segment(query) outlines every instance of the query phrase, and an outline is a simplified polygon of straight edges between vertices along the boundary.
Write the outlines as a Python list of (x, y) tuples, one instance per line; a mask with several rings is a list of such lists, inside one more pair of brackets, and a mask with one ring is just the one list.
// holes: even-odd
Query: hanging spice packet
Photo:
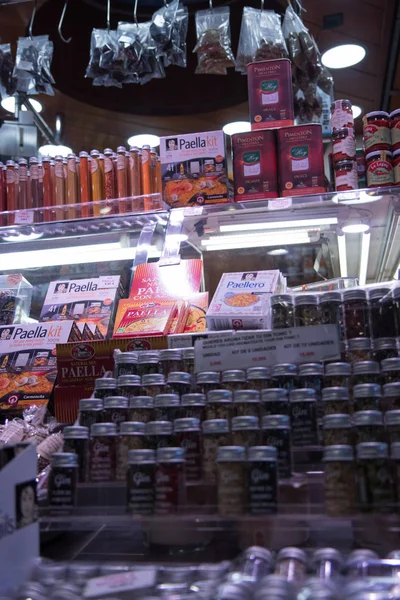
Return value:
[(13, 72), (14, 64), (11, 52), (11, 44), (0, 44), (0, 97), (3, 98), (13, 95), (15, 91), (15, 82), (13, 79)]
[(188, 25), (188, 10), (177, 0), (173, 0), (171, 3), (164, 6), (153, 14), (152, 21), (150, 28), (150, 34), (155, 44), (157, 57), (163, 59), (164, 66), (166, 67), (172, 64), (177, 66), (186, 67), (187, 62), (186, 55), (186, 41)]
[(90, 60), (86, 72), (85, 77), (93, 79), (93, 86), (117, 87), (122, 88), (122, 84), (123, 76), (117, 66), (114, 59), (118, 52), (118, 39), (116, 30), (98, 29), (92, 29), (91, 39)]
[(151, 68), (149, 62), (146, 62), (146, 57), (141, 39), (141, 28), (137, 23), (119, 22), (117, 30), (117, 51), (115, 55), (115, 62), (122, 75), (122, 79), (123, 83), (139, 83), (141, 74), (149, 72)]
[(235, 60), (231, 49), (230, 28), (230, 12), (229, 7), (220, 7), (195, 12), (197, 42), (193, 51), (197, 53), (198, 59), (198, 65), (195, 72), (197, 74), (208, 74), (227, 75), (227, 68), (235, 67)]
[(13, 75), (16, 80), (16, 91), (25, 93), (31, 95), (42, 93), (49, 95), (54, 95), (54, 91), (52, 86), (55, 82), (50, 70), (53, 52), (53, 44), (46, 35), (29, 38), (19, 38), (17, 48), (16, 62), (14, 68)]

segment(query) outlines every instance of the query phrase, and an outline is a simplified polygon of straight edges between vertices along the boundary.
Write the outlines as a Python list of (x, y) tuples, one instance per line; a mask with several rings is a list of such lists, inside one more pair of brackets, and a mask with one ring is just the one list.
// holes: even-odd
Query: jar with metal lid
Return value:
[(378, 362), (374, 361), (361, 361), (353, 364), (353, 385), (368, 384), (379, 384), (380, 380), (380, 367)]
[(164, 447), (157, 450), (156, 457), (155, 490), (155, 513), (159, 515), (174, 514), (178, 513), (184, 509), (186, 503), (185, 470), (185, 452), (183, 448), (173, 447), (168, 448)]
[(98, 423), (92, 425), (90, 431), (91, 438), (90, 443), (89, 475), (91, 482), (96, 483), (114, 481), (116, 478), (117, 450), (118, 437), (117, 436), (117, 427), (115, 423)]
[(316, 393), (318, 400), (321, 396), (321, 392), (323, 385), (324, 368), (322, 363), (304, 363), (299, 366), (298, 382), (299, 388), (309, 388), (313, 389)]
[(228, 390), (232, 392), (232, 393), (238, 390), (245, 389), (246, 381), (246, 373), (244, 370), (237, 369), (233, 370), (227, 370), (222, 372), (221, 379), (222, 384), (223, 388)]
[(251, 367), (247, 369), (247, 383), (246, 385), (247, 389), (251, 389), (256, 390), (260, 392), (264, 389), (268, 388), (270, 384), (271, 378), (270, 369), (266, 367)]
[(153, 417), (154, 407), (154, 401), (153, 397), (149, 396), (138, 396), (129, 398), (128, 415), (128, 421), (139, 421), (145, 423), (151, 421)]
[(361, 148), (356, 148), (356, 162), (357, 166), (358, 184), (358, 188), (362, 189), (367, 187), (366, 180), (366, 163), (364, 150)]
[(63, 451), (67, 453), (75, 453), (78, 458), (78, 482), (87, 482), (89, 474), (88, 468), (89, 466), (88, 460), (89, 450), (89, 428), (86, 426), (81, 426), (76, 425), (65, 427), (63, 431), (64, 443)]
[(350, 414), (349, 391), (347, 387), (327, 387), (322, 389), (322, 409), (325, 416), (329, 415), (338, 414)]
[[(344, 590), (345, 596), (348, 598), (352, 597), (353, 598), (358, 596), (359, 592), (363, 592), (366, 588), (366, 581), (364, 578), (369, 574), (370, 570), (371, 561), (376, 562), (380, 557), (376, 552), (370, 549), (363, 548), (352, 551), (348, 556), (346, 562), (345, 567), (347, 575), (351, 578), (350, 582), (345, 585)], [(377, 600), (377, 594), (373, 593), (375, 600)], [(378, 586), (377, 590), (380, 590), (380, 586)]]
[(395, 497), (399, 502), (400, 496), (400, 443), (396, 442), (391, 444), (391, 459), (393, 466), (393, 475), (395, 487)]
[(137, 375), (132, 375), (126, 374), (119, 377), (117, 381), (118, 386), (119, 394), (128, 398), (134, 396), (138, 396), (142, 394), (141, 387), (141, 378)]
[(396, 443), (400, 443), (400, 409), (395, 410), (391, 410), (387, 411), (384, 415), (384, 421), (386, 433), (387, 440), (384, 440), (391, 444)]
[(209, 391), (221, 388), (220, 381), (220, 373), (213, 371), (206, 371), (197, 373), (196, 378), (196, 392), (205, 394), (207, 396)]
[(344, 338), (344, 326), (343, 321), (342, 298), (340, 292), (333, 291), (321, 294), (319, 301), (319, 306), (320, 320), (322, 325), (327, 325), (331, 324), (339, 326), (339, 336), (342, 341)]
[(381, 401), (382, 409), (383, 412), (400, 409), (400, 381), (399, 381), (383, 385), (383, 397)]
[(236, 446), (242, 446), (246, 448), (257, 445), (259, 443), (260, 433), (259, 418), (254, 416), (240, 416), (232, 418), (232, 443)]
[(138, 369), (138, 352), (119, 352), (114, 354), (115, 370), (115, 377), (117, 378), (122, 375), (137, 375)]
[(215, 419), (231, 419), (233, 410), (233, 395), (231, 391), (227, 390), (210, 390), (207, 396), (206, 413), (206, 420)]
[(195, 348), (192, 347), (188, 348), (184, 348), (181, 350), (182, 354), (182, 370), (186, 372), (191, 374), (193, 377), (194, 373), (194, 349)]
[(167, 378), (170, 372), (178, 372), (183, 371), (182, 352), (178, 349), (169, 349), (165, 350), (159, 350), (159, 356), (160, 372)]
[(368, 383), (366, 384), (361, 384), (353, 386), (353, 396), (354, 410), (357, 411), (376, 410), (380, 410), (381, 396), (381, 386), (377, 384)]
[(333, 162), (335, 166), (339, 161), (347, 160), (354, 161), (356, 156), (356, 145), (354, 133), (354, 129), (352, 128), (345, 127), (340, 129), (336, 129), (332, 134), (333, 148)]
[(248, 448), (247, 473), (248, 505), (248, 513), (252, 515), (272, 514), (277, 512), (278, 492), (277, 451), (275, 447), (269, 446), (255, 446)]
[(398, 149), (393, 151), (392, 161), (393, 171), (394, 185), (396, 186), (400, 185), (400, 149)]
[(276, 559), (275, 568), (275, 573), (286, 578), (289, 581), (291, 581), (297, 585), (301, 584), (305, 580), (307, 565), (307, 557), (304, 551), (295, 547), (286, 547), (279, 551)]
[(94, 394), (95, 398), (99, 398), (103, 399), (109, 396), (114, 396), (118, 395), (118, 387), (116, 378), (103, 377), (95, 380), (95, 385)]
[(154, 450), (146, 449), (133, 449), (128, 452), (127, 496), (127, 509), (130, 513), (142, 515), (152, 515), (154, 512), (155, 498), (155, 483), (156, 459)]
[(311, 326), (320, 324), (320, 318), (318, 304), (318, 297), (315, 295), (305, 293), (301, 293), (294, 297), (294, 318), (296, 327), (300, 327)]
[(217, 457), (218, 481), (217, 487), (218, 507), (218, 512), (220, 516), (230, 516), (241, 515), (245, 513), (246, 509), (247, 492), (246, 487), (246, 451), (244, 447), (233, 445), (218, 448)]
[(369, 338), (369, 322), (368, 307), (366, 291), (360, 288), (351, 288), (353, 289), (348, 289), (343, 292), (343, 308), (345, 328), (345, 336), (347, 339), (358, 338)]
[(249, 600), (252, 588), (251, 582), (240, 580), (236, 582), (224, 582), (218, 586), (218, 600)]
[(327, 580), (340, 577), (344, 563), (343, 558), (340, 552), (333, 548), (322, 548), (315, 551), (313, 555), (312, 564), (313, 570), (318, 578), (322, 580)]
[(395, 109), (397, 110), (392, 111), (389, 116), (390, 122), (391, 146), (393, 151), (400, 149), (400, 109)]
[(272, 387), (283, 388), (289, 392), (296, 387), (297, 379), (297, 367), (295, 364), (287, 363), (281, 363), (273, 366), (271, 371), (272, 379), (271, 383)]
[(367, 169), (367, 183), (369, 188), (394, 186), (394, 178), (392, 160), (392, 152), (385, 150), (379, 150), (368, 153), (366, 157)]
[(382, 380), (384, 384), (392, 383), (400, 381), (400, 358), (390, 358), (388, 359), (384, 359), (381, 363), (381, 372)]
[[(51, 460), (51, 469), (49, 477), (48, 492), (48, 498), (49, 504), (52, 509), (66, 509), (74, 507), (76, 503), (76, 487), (78, 479), (78, 473), (79, 467), (77, 454), (64, 452), (53, 453)], [(30, 488), (31, 500), (33, 505), (35, 501), (35, 491), (33, 485)]]
[(385, 437), (382, 412), (377, 410), (365, 410), (365, 411), (354, 412), (353, 420), (355, 428), (355, 432), (356, 444), (368, 442), (383, 442)]
[(170, 393), (166, 393), (162, 394), (159, 394), (154, 397), (154, 421), (173, 421), (179, 417), (180, 407), (180, 398), (178, 394)]
[(261, 416), (276, 415), (289, 415), (289, 404), (288, 391), (283, 388), (272, 388), (261, 391)]
[(177, 447), (181, 447), (185, 450), (186, 472), (186, 481), (199, 481), (201, 478), (201, 432), (199, 419), (193, 418), (179, 418), (174, 420), (173, 426), (174, 428), (174, 440)]
[(351, 364), (344, 362), (334, 362), (326, 365), (325, 370), (324, 387), (349, 387), (350, 383), (351, 369)]
[(196, 393), (188, 393), (181, 396), (181, 406), (179, 414), (181, 418), (197, 418), (201, 422), (205, 419), (206, 413), (206, 397), (204, 394)]
[(254, 594), (254, 600), (296, 600), (297, 594), (297, 589), (292, 581), (288, 581), (285, 577), (275, 574), (271, 574), (262, 578)]
[(261, 444), (268, 446), (272, 446), (277, 449), (278, 463), (278, 470), (279, 478), (290, 478), (292, 473), (291, 429), (289, 416), (285, 415), (271, 415), (262, 417), (261, 432)]
[(398, 353), (397, 346), (395, 338), (377, 338), (374, 343), (375, 351), (375, 356), (376, 360), (380, 362), (383, 360), (390, 358), (398, 358)]
[(202, 423), (202, 433), (203, 459), (202, 470), (205, 483), (212, 484), (217, 484), (217, 465), (216, 461), (218, 449), (222, 446), (228, 446), (231, 440), (230, 437), (229, 421), (226, 419), (213, 419), (211, 420), (207, 420)]
[(123, 421), (127, 421), (128, 417), (128, 406), (129, 402), (127, 397), (121, 396), (110, 396), (104, 399), (104, 421), (107, 422), (116, 424), (118, 430), (120, 425)]
[(272, 553), (266, 548), (258, 546), (253, 546), (246, 549), (244, 553), (239, 558), (236, 572), (245, 576), (245, 581), (259, 582), (261, 578), (269, 574), (272, 570), (274, 561)]
[(145, 423), (141, 422), (131, 422), (127, 421), (120, 424), (120, 428), (117, 452), (117, 480), (126, 481), (128, 462), (128, 452), (131, 450), (140, 450), (146, 447), (145, 428)]
[(144, 395), (154, 397), (159, 394), (162, 394), (167, 392), (165, 380), (164, 375), (156, 373), (151, 374), (146, 374), (142, 376), (142, 388)]
[(391, 138), (389, 122), (389, 113), (382, 111), (373, 111), (363, 116), (363, 134), (365, 150), (367, 154), (373, 151), (390, 150), (391, 146)]
[(78, 419), (80, 425), (90, 428), (93, 423), (96, 423), (102, 421), (103, 411), (103, 402), (101, 399), (93, 398), (89, 398), (85, 399), (81, 399), (79, 402), (79, 414)]
[(299, 446), (318, 445), (319, 441), (318, 434), (317, 411), (316, 402), (316, 395), (314, 390), (306, 388), (291, 391), (289, 396), (290, 406), (290, 416), (292, 431), (292, 442), (293, 446)]
[(374, 339), (381, 338), (389, 338), (394, 335), (395, 325), (394, 304), (390, 285), (377, 288), (370, 289), (368, 296), (369, 302), (371, 335)]
[(352, 445), (353, 441), (353, 433), (350, 415), (337, 413), (338, 414), (332, 414), (326, 415), (323, 419), (323, 441), (325, 446), (332, 445)]
[(284, 329), (294, 327), (294, 313), (293, 296), (290, 294), (273, 294), (271, 297), (271, 326), (273, 330), (278, 329)]
[(323, 458), (325, 486), (325, 510), (328, 516), (348, 516), (354, 513), (356, 506), (357, 489), (356, 484), (356, 465), (354, 459), (353, 447), (349, 445), (329, 445), (324, 448)]
[(336, 191), (342, 191), (358, 189), (358, 181), (357, 164), (354, 159), (345, 159), (337, 162), (334, 166), (335, 187)]
[(394, 493), (393, 483), (390, 465), (388, 457), (388, 447), (386, 443), (372, 442), (367, 443), (361, 443), (357, 445), (357, 467), (358, 501), (360, 512), (369, 512), (388, 513), (393, 512), (394, 502)]
[(158, 450), (159, 448), (170, 447), (173, 445), (173, 426), (172, 422), (166, 421), (151, 421), (146, 423), (145, 430), (147, 441), (148, 447), (154, 450)]
[(181, 396), (190, 392), (192, 385), (192, 376), (188, 373), (175, 371), (169, 373), (167, 380), (167, 385), (170, 391), (171, 392), (177, 394)]
[(260, 417), (260, 395), (258, 391), (254, 390), (236, 390), (233, 395), (233, 416), (237, 417), (242, 416), (254, 416), (258, 418)]
[(138, 353), (139, 362), (138, 360), (138, 375), (141, 376), (159, 373), (159, 355), (158, 351), (142, 351)]
[(352, 104), (350, 100), (346, 99), (340, 99), (335, 101), (331, 105), (330, 109), (331, 115), (331, 123), (332, 131), (336, 131), (346, 127), (349, 128), (354, 129), (354, 119), (352, 111)]
[(354, 365), (354, 363), (361, 361), (368, 361), (373, 359), (372, 341), (371, 338), (354, 338), (347, 341), (347, 350), (346, 355), (349, 362)]

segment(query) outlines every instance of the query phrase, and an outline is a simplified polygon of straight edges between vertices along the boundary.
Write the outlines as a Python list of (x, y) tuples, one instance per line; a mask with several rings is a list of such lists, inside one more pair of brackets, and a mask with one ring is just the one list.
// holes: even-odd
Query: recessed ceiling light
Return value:
[(279, 256), (288, 254), (288, 250), (283, 248), (276, 248), (278, 249), (274, 249), (267, 252), (268, 255), (275, 256)]
[[(5, 98), (1, 101), (1, 105), (4, 109), (5, 110), (11, 113), (15, 113), (15, 97), (11, 96), (6, 98)], [(29, 98), (29, 101), (32, 105), (35, 110), (39, 113), (42, 111), (43, 107), (41, 103), (35, 99)], [(22, 107), (22, 111), (26, 112), (28, 110), (23, 104)]]
[(352, 105), (352, 110), (353, 118), (355, 119), (359, 117), (362, 113), (363, 111), (361, 107), (357, 105)]
[(154, 147), (159, 146), (160, 142), (160, 137), (152, 134), (137, 134), (128, 138), (127, 143), (131, 146), (136, 146), (141, 148), (145, 145), (149, 145), (150, 147)]
[(370, 226), (366, 223), (351, 223), (353, 224), (344, 225), (341, 230), (345, 233), (363, 233), (368, 231)]
[(346, 68), (357, 64), (363, 60), (366, 54), (365, 50), (362, 46), (355, 44), (342, 44), (334, 47), (326, 51), (322, 56), (322, 62), (327, 68), (336, 69)]
[(61, 155), (62, 157), (66, 157), (72, 153), (72, 148), (62, 145), (58, 145), (48, 144), (40, 147), (38, 151), (41, 157), (49, 156), (54, 157), (57, 155)]
[(222, 129), (224, 133), (228, 135), (232, 135), (236, 133), (241, 133), (251, 131), (251, 125), (249, 121), (234, 121), (236, 122), (231, 122), (225, 125), (224, 125)]

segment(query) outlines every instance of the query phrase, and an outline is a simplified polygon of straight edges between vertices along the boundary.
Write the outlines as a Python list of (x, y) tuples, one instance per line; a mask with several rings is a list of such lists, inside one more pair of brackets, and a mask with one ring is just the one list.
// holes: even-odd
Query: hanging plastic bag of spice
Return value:
[(161, 57), (157, 57), (156, 44), (150, 34), (151, 21), (147, 22), (141, 23), (138, 24), (139, 30), (139, 38), (142, 45), (142, 59), (143, 67), (142, 72), (139, 73), (139, 79), (141, 86), (152, 79), (159, 79), (165, 77), (165, 71)]
[(121, 88), (123, 76), (118, 69), (114, 59), (118, 54), (118, 40), (116, 30), (98, 29), (93, 29), (91, 39), (90, 60), (86, 72), (85, 77), (93, 79), (93, 86), (112, 86)]
[(0, 44), (0, 97), (3, 98), (13, 95), (15, 91), (15, 80), (13, 80), (13, 72), (14, 64), (11, 52), (11, 44)]
[(157, 57), (163, 59), (164, 66), (168, 66), (172, 64), (183, 67), (186, 67), (186, 40), (188, 24), (188, 13), (187, 8), (177, 0), (173, 0), (173, 2), (164, 6), (153, 14), (152, 21), (150, 28), (150, 34), (155, 43)]
[(227, 75), (227, 68), (235, 67), (235, 60), (231, 48), (230, 29), (230, 25), (229, 21), (230, 15), (229, 7), (219, 7), (195, 12), (197, 42), (193, 51), (197, 53), (198, 59), (198, 65), (195, 72), (197, 74), (208, 74)]
[(139, 24), (134, 23), (120, 22), (117, 29), (117, 50), (114, 56), (114, 66), (120, 71), (123, 83), (140, 83), (139, 77), (141, 73), (150, 71), (150, 65), (145, 62), (146, 58), (143, 52), (143, 45), (141, 41)]
[(51, 74), (50, 70), (53, 52), (53, 44), (46, 35), (29, 38), (19, 38), (17, 48), (16, 62), (14, 68), (13, 75), (16, 80), (16, 90), (31, 95), (42, 93), (49, 95), (54, 95), (54, 91), (52, 86), (55, 82)]

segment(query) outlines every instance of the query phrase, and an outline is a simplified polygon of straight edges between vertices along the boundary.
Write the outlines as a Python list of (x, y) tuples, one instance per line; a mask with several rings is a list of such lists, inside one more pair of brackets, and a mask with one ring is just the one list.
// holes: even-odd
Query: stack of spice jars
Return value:
[(395, 185), (400, 185), (400, 110), (396, 110), (389, 114), (383, 111), (376, 111), (366, 114), (363, 118), (363, 134), (365, 151), (367, 174), (367, 185), (372, 188), (379, 187), (385, 187)]
[(331, 106), (331, 125), (333, 145), (333, 150), (332, 157), (335, 179), (335, 190), (342, 191), (358, 189), (359, 185), (356, 158), (356, 142), (354, 130), (354, 120), (352, 112), (352, 105), (350, 101), (345, 99), (335, 101)]

